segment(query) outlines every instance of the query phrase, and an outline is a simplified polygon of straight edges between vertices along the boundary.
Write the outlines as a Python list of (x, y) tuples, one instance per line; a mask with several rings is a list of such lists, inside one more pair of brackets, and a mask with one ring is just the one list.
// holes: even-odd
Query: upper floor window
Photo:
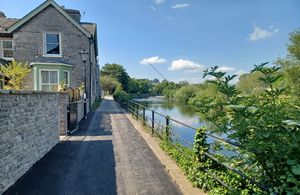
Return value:
[(61, 34), (59, 33), (50, 33), (46, 32), (45, 34), (44, 32), (44, 55), (47, 56), (61, 57), (62, 56), (61, 49)]
[(2, 55), (4, 59), (8, 59), (9, 60), (13, 59), (13, 41), (11, 40), (2, 40)]

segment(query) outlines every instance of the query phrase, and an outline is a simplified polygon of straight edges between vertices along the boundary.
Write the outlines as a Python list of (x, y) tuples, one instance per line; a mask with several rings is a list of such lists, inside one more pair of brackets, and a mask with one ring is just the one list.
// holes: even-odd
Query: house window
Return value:
[(40, 90), (47, 91), (58, 91), (59, 80), (58, 75), (59, 75), (59, 71), (57, 70), (41, 70), (40, 73), (41, 78), (40, 79)]
[(44, 36), (44, 55), (49, 56), (53, 56), (57, 57), (61, 56), (61, 34), (59, 33), (45, 33)]
[(69, 71), (63, 71), (63, 76), (64, 86), (66, 87), (70, 87), (70, 75)]
[(11, 40), (2, 40), (2, 53), (3, 51), (2, 55), (4, 59), (13, 59), (13, 41)]

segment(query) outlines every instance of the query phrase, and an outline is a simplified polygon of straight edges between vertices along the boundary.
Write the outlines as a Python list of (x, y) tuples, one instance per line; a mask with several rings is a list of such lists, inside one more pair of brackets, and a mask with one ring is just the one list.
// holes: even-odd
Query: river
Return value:
[[(150, 110), (154, 110), (159, 113), (170, 116), (171, 118), (181, 122), (195, 128), (203, 127), (205, 124), (200, 118), (199, 116), (189, 105), (181, 104), (165, 98), (162, 96), (156, 96), (154, 97), (145, 98), (139, 99), (135, 99), (133, 100), (143, 105)], [(188, 142), (193, 143), (195, 132), (196, 131), (185, 126), (170, 120), (170, 124), (174, 133), (188, 141)], [(158, 115), (155, 115), (155, 120), (159, 120), (161, 124), (165, 124), (166, 119)], [(151, 112), (146, 110), (146, 115), (150, 120), (151, 116)], [(213, 139), (209, 137), (207, 140), (208, 143), (212, 143)], [(187, 144), (181, 143), (185, 145)]]

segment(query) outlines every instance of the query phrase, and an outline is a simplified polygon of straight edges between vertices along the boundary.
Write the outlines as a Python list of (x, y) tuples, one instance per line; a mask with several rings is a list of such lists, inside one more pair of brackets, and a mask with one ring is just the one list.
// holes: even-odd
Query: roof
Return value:
[(12, 18), (0, 17), (0, 33), (4, 33), (8, 31), (5, 30), (17, 22), (19, 19)]
[(97, 57), (98, 55), (98, 48), (97, 33), (97, 24), (95, 23), (81, 22), (80, 25), (84, 27), (82, 28), (84, 28), (91, 34), (94, 39), (95, 45), (94, 44), (96, 55)]
[(53, 0), (47, 0), (39, 6), (25, 16), (21, 19), (17, 21), (15, 21), (15, 23), (7, 27), (6, 31), (3, 32), (10, 33), (11, 33), (20, 27), (35, 16), (39, 13), (46, 8), (51, 5), (56, 9), (64, 16), (81, 31), (88, 37), (91, 37), (91, 34), (82, 26), (77, 22), (61, 7)]
[(94, 23), (81, 22), (80, 25), (84, 28), (91, 34), (94, 36), (95, 36), (96, 32), (96, 24)]

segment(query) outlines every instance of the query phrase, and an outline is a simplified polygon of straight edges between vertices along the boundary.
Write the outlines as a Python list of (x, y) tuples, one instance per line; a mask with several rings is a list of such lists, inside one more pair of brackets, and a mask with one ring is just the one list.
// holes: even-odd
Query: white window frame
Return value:
[[(14, 57), (5, 57), (4, 54), (4, 50), (9, 50), (13, 51), (13, 56), (14, 54), (14, 41), (10, 39), (3, 39), (5, 40), (1, 40), (2, 58), (9, 61), (14, 60)], [(10, 41), (12, 44), (12, 49), (4, 49), (4, 45), (3, 42), (6, 41)]]
[[(62, 37), (61, 33), (55, 32), (43, 32), (43, 56), (46, 57), (62, 57)], [(47, 34), (54, 34), (59, 35), (59, 48), (60, 54), (47, 54), (47, 45), (46, 38)]]
[[(58, 79), (56, 84), (53, 84), (47, 83), (50, 87), (52, 85), (57, 85), (59, 88), (59, 80), (60, 82), (59, 77), (59, 73), (60, 71), (56, 69), (40, 69), (39, 72), (39, 90), (42, 90), (42, 85), (45, 84), (46, 84), (46, 83), (42, 83), (42, 71), (49, 71), (47, 72), (52, 71), (56, 71), (57, 73), (57, 77)], [(49, 91), (51, 91), (50, 89)], [(50, 77), (49, 78), (50, 80)]]
[[(68, 79), (68, 82), (67, 84), (66, 87), (70, 87), (70, 71), (65, 70), (63, 71), (63, 76), (64, 76), (64, 73), (66, 72), (68, 76), (67, 80)], [(65, 78), (63, 77), (63, 78)]]

